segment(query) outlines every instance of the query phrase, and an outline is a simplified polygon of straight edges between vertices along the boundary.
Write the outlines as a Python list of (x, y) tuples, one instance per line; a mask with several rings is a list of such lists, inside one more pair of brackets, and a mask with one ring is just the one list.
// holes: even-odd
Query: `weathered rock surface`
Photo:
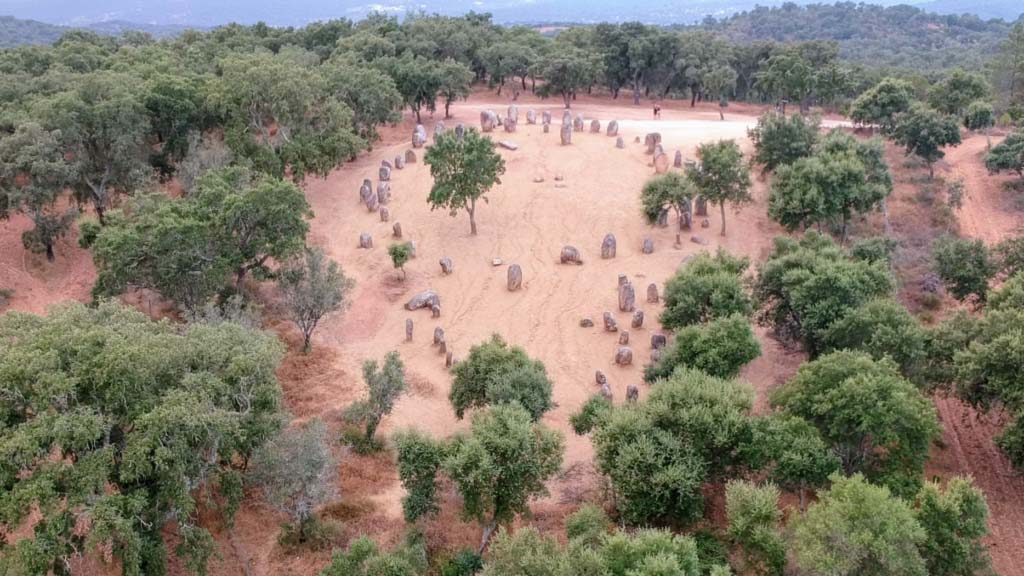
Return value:
[(615, 364), (622, 366), (627, 366), (632, 364), (633, 358), (633, 354), (631, 348), (624, 346), (618, 347), (615, 357)]
[(432, 318), (439, 318), (440, 316), (441, 311), (439, 303), (431, 306), (431, 314)]
[(433, 333), (433, 344), (437, 345), (445, 341), (445, 334), (443, 328), (439, 327), (435, 327)]
[(573, 121), (573, 131), (578, 132), (582, 132), (585, 127), (585, 122), (584, 118), (582, 114), (578, 114)]
[(439, 262), (442, 272), (445, 275), (451, 274), (453, 271), (453, 265), (452, 260), (448, 257), (442, 257)]
[(394, 162), (394, 167), (397, 169), (404, 169), (405, 163), (405, 162), (404, 158), (400, 155), (399, 155), (395, 157)]
[(650, 283), (647, 288), (647, 297), (646, 299), (648, 303), (658, 303), (660, 300), (658, 286), (654, 283)]
[(359, 241), (359, 249), (371, 249), (373, 244), (372, 240), (372, 236), (368, 233), (365, 232), (360, 234)]
[(510, 291), (516, 291), (521, 288), (523, 280), (522, 268), (517, 264), (512, 264), (508, 267), (507, 274), (507, 289)]
[(390, 185), (386, 182), (378, 182), (377, 192), (378, 204), (385, 205), (389, 203), (391, 195), (390, 194)]
[(581, 256), (577, 248), (571, 245), (567, 245), (562, 248), (560, 255), (560, 263), (565, 264), (570, 263), (578, 265), (582, 265), (583, 263)]
[(695, 235), (691, 237), (691, 242), (701, 245), (707, 246), (709, 243), (707, 240), (699, 236)]
[(571, 125), (567, 124), (563, 124), (560, 130), (560, 140), (562, 145), (570, 145), (572, 142), (572, 130)]
[(663, 334), (656, 333), (651, 335), (651, 348), (656, 350), (664, 348), (667, 344), (667, 336)]
[(408, 164), (412, 164), (417, 162), (417, 156), (414, 150), (409, 149), (405, 153), (405, 162)]
[(405, 324), (405, 329), (406, 341), (412, 341), (413, 338), (414, 324), (412, 319), (406, 319)]
[(526, 113), (526, 124), (531, 125), (536, 124), (537, 116), (536, 118), (536, 113), (533, 109), (529, 109)]
[(547, 125), (551, 124), (552, 117), (550, 111), (543, 111), (542, 114), (542, 124)]
[(403, 232), (402, 228), (401, 223), (396, 221), (392, 226), (393, 234), (394, 238), (402, 238), (402, 234)]
[(609, 384), (606, 383), (601, 385), (601, 393), (602, 397), (606, 399), (607, 401), (611, 402), (613, 398), (612, 390)]
[(654, 244), (652, 239), (648, 237), (643, 239), (641, 249), (643, 254), (652, 254), (654, 251)]
[(627, 282), (620, 286), (618, 292), (618, 302), (619, 310), (625, 312), (632, 312), (635, 308), (635, 290), (631, 282)]
[(598, 370), (595, 373), (595, 380), (597, 385), (603, 385), (607, 383), (607, 379), (605, 374), (602, 371)]
[(614, 136), (618, 136), (619, 124), (617, 120), (611, 120), (608, 124), (606, 130), (606, 134), (611, 137)]
[(379, 169), (379, 180), (385, 182), (390, 180), (391, 173), (391, 169), (385, 166), (381, 166)]
[(614, 317), (610, 312), (603, 312), (603, 322), (605, 330), (611, 332), (618, 332), (618, 327), (617, 322)]
[(390, 216), (389, 209), (382, 205), (379, 209), (379, 214), (381, 222), (388, 222)]
[(623, 149), (625, 146), (623, 138), (620, 136), (621, 137), (617, 137), (615, 146), (619, 149)]
[(599, 119), (593, 119), (590, 124), (590, 133), (600, 133), (601, 129), (601, 125)]
[(655, 155), (653, 161), (656, 174), (664, 174), (668, 171), (669, 167), (669, 163), (667, 154), (661, 153)]
[(619, 332), (619, 336), (618, 341), (619, 344), (624, 346), (629, 344), (629, 332), (624, 330)]
[(481, 132), (492, 132), (498, 124), (498, 119), (496, 114), (491, 110), (482, 110), (480, 115)]
[(425, 290), (413, 296), (405, 305), (405, 309), (410, 310), (416, 310), (422, 308), (431, 308), (434, 306), (440, 306), (440, 300), (438, 294), (432, 290)]
[(616, 256), (617, 246), (616, 238), (613, 234), (609, 233), (605, 235), (605, 236), (602, 242), (601, 251), (601, 259), (607, 259), (613, 258)]
[(422, 124), (417, 124), (413, 132), (412, 137), (412, 147), (417, 148), (423, 147), (427, 141), (427, 134), (425, 129)]
[(633, 314), (631, 323), (631, 327), (635, 329), (639, 329), (643, 327), (644, 319), (644, 312), (641, 310), (635, 310)]
[(510, 118), (505, 118), (503, 125), (505, 132), (511, 133), (516, 131), (518, 122), (514, 119)]
[(676, 168), (682, 168), (683, 164), (683, 157), (681, 151), (677, 150), (674, 155), (673, 166)]
[(661, 141), (661, 137), (660, 133), (654, 132), (645, 135), (644, 142), (646, 149), (646, 154), (654, 154), (656, 146), (660, 145)]

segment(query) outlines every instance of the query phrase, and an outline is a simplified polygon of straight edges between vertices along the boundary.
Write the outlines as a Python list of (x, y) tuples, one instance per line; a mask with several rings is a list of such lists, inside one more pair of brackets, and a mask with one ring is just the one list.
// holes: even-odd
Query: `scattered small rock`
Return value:
[(492, 266), (499, 266), (503, 264), (503, 263), (502, 259), (498, 258), (493, 258), (491, 264), (492, 262)]
[(588, 317), (587, 317), (580, 319), (579, 324), (580, 327), (588, 328), (594, 326), (594, 323), (592, 319)]

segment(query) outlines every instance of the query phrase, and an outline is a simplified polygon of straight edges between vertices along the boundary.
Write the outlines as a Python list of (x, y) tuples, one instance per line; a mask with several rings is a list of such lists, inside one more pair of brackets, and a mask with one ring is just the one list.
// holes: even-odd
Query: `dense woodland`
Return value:
[[(300, 29), (230, 26), (158, 41), (140, 32), (111, 37), (72, 31), (53, 44), (0, 51), (0, 215), (25, 214), (35, 224), (23, 237), (25, 248), (55, 258), (53, 243), (75, 226), (98, 271), (93, 303), (64, 305), (44, 317), (10, 311), (0, 318), (0, 573), (69, 574), (79, 554), (113, 557), (125, 575), (165, 573), (169, 554), (203, 575), (216, 546), (198, 511), (216, 512), (229, 525), (243, 497), (256, 491), (289, 519), (279, 539), (293, 553), (330, 541), (331, 527), (317, 512), (335, 496), (336, 440), (317, 419), (290, 428), (274, 370), (285, 351), (273, 334), (260, 330), (258, 283), (272, 283), (308, 349), (319, 320), (346, 307), (352, 283), (341, 267), (305, 241), (312, 213), (300, 187), (305, 178), (337, 170), (374, 144), (381, 126), (429, 111), (442, 115), (477, 85), (505, 93), (532, 91), (568, 106), (586, 91), (624, 100), (745, 101), (775, 105), (751, 133), (756, 155), (746, 159), (734, 141), (706, 142), (686, 170), (654, 177), (638, 191), (648, 221), (677, 217), (682, 229), (707, 205), (721, 210), (724, 236), (727, 210), (750, 201), (751, 172), (762, 171), (770, 180), (769, 215), (793, 233), (776, 239), (768, 259), (756, 263), (722, 252), (692, 259), (667, 281), (661, 324), (676, 336), (644, 374), (652, 389), (645, 400), (615, 405), (597, 394), (571, 418), (574, 432), (589, 436), (612, 497), (605, 509), (586, 505), (566, 520), (563, 542), (528, 528), (508, 530), (561, 467), (565, 439), (541, 421), (553, 402), (545, 366), (499, 336), (478, 344), (452, 368), (451, 408), (471, 425), (448, 439), (409, 430), (384, 440), (376, 430), (408, 385), (396, 352), (362, 366), (367, 395), (345, 411), (343, 441), (355, 451), (393, 450), (403, 487), (408, 541), (390, 550), (365, 537), (337, 549), (325, 575), (641, 576), (755, 574), (968, 575), (987, 571), (985, 500), (966, 477), (940, 485), (924, 478), (924, 463), (941, 430), (929, 393), (952, 393), (982, 410), (1005, 410), (1008, 424), (995, 441), (1015, 465), (1024, 464), (1024, 241), (1015, 238), (995, 248), (949, 235), (934, 245), (935, 288), (965, 302), (963, 312), (934, 325), (922, 324), (896, 298), (892, 242), (882, 237), (850, 239), (850, 221), (881, 209), (894, 184), (882, 150), (887, 139), (930, 168), (968, 130), (1004, 129), (1011, 134), (987, 156), (989, 170), (1024, 173), (1024, 136), (1013, 127), (1024, 117), (1024, 25), (948, 18), (956, 42), (979, 47), (950, 61), (970, 68), (935, 69), (927, 78), (875, 65), (909, 66), (958, 49), (948, 37), (936, 46), (921, 47), (919, 12), (843, 5), (800, 11), (840, 43), (793, 36), (782, 28), (793, 8), (759, 11), (700, 29), (671, 30), (635, 24), (573, 27), (550, 39), (529, 28), (494, 26), (486, 15), (326, 21)], [(423, 158), (435, 182), (427, 202), (454, 214), (473, 211), (506, 170), (490, 139), (471, 129), (441, 135)], [(809, 357), (795, 376), (772, 393), (770, 413), (752, 415), (753, 389), (735, 375), (761, 352), (751, 328), (755, 321)], [(457, 491), (463, 517), (481, 524), (479, 548), (428, 551), (416, 522), (439, 512), (441, 485)], [(116, 301), (117, 295), (148, 289), (178, 309), (174, 319), (157, 321)], [(727, 525), (720, 533), (695, 529), (707, 511), (703, 488), (724, 483)], [(842, 110), (876, 137), (821, 131), (815, 112)], [(876, 36), (842, 27), (844, 11), (865, 12), (881, 28)], [(844, 41), (852, 36), (894, 52), (880, 60)], [(752, 22), (778, 30), (779, 42), (750, 42)], [(784, 524), (779, 502), (784, 492), (800, 500)], [(398, 270), (410, 256), (408, 246), (388, 250)], [(887, 30), (903, 30), (907, 43), (886, 43)], [(182, 194), (168, 196), (161, 184), (179, 182)]]

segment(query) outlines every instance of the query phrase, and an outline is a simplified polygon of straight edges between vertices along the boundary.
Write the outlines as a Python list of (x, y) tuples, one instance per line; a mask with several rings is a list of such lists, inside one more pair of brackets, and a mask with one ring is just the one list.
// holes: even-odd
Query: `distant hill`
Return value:
[[(793, 41), (827, 40), (838, 42), (842, 56), (850, 61), (920, 70), (944, 68), (952, 66), (977, 67), (995, 52), (1000, 42), (1007, 37), (1011, 24), (999, 19), (985, 20), (973, 15), (940, 15), (907, 5), (886, 7), (846, 2), (833, 4), (814, 4), (803, 6), (789, 3), (779, 7), (760, 7), (717, 20), (708, 18), (700, 26), (715, 31), (734, 41), (745, 42), (768, 40), (780, 42)], [(934, 0), (938, 2), (961, 2), (965, 0)]]
[[(21, 45), (50, 44), (59, 39), (62, 34), (74, 28), (45, 23), (41, 21), (20, 19), (9, 16), (0, 16), (0, 48), (7, 48)], [(158, 38), (176, 35), (188, 27), (177, 25), (155, 25), (141, 24), (122, 21), (105, 21), (78, 27), (105, 35), (119, 35), (127, 31), (139, 31), (146, 32)]]
[(915, 5), (927, 11), (945, 14), (972, 14), (984, 18), (1001, 18), (1008, 21), (1014, 21), (1024, 15), (1024, 4), (1019, 0), (931, 0)]

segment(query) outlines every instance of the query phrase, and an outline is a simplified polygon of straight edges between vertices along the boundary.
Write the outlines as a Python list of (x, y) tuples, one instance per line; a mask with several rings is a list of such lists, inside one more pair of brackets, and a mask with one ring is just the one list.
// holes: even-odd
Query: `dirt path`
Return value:
[[(1013, 177), (1004, 175), (990, 175), (984, 165), (984, 157), (987, 151), (987, 141), (984, 135), (974, 134), (965, 138), (961, 146), (948, 150), (943, 163), (945, 179), (950, 183), (959, 177), (963, 180), (966, 192), (963, 208), (958, 215), (962, 235), (983, 239), (989, 246), (1019, 233), (1023, 222), (1021, 209), (1014, 205), (1012, 194), (1002, 186)], [(992, 144), (997, 144), (1001, 139), (993, 137)]]

